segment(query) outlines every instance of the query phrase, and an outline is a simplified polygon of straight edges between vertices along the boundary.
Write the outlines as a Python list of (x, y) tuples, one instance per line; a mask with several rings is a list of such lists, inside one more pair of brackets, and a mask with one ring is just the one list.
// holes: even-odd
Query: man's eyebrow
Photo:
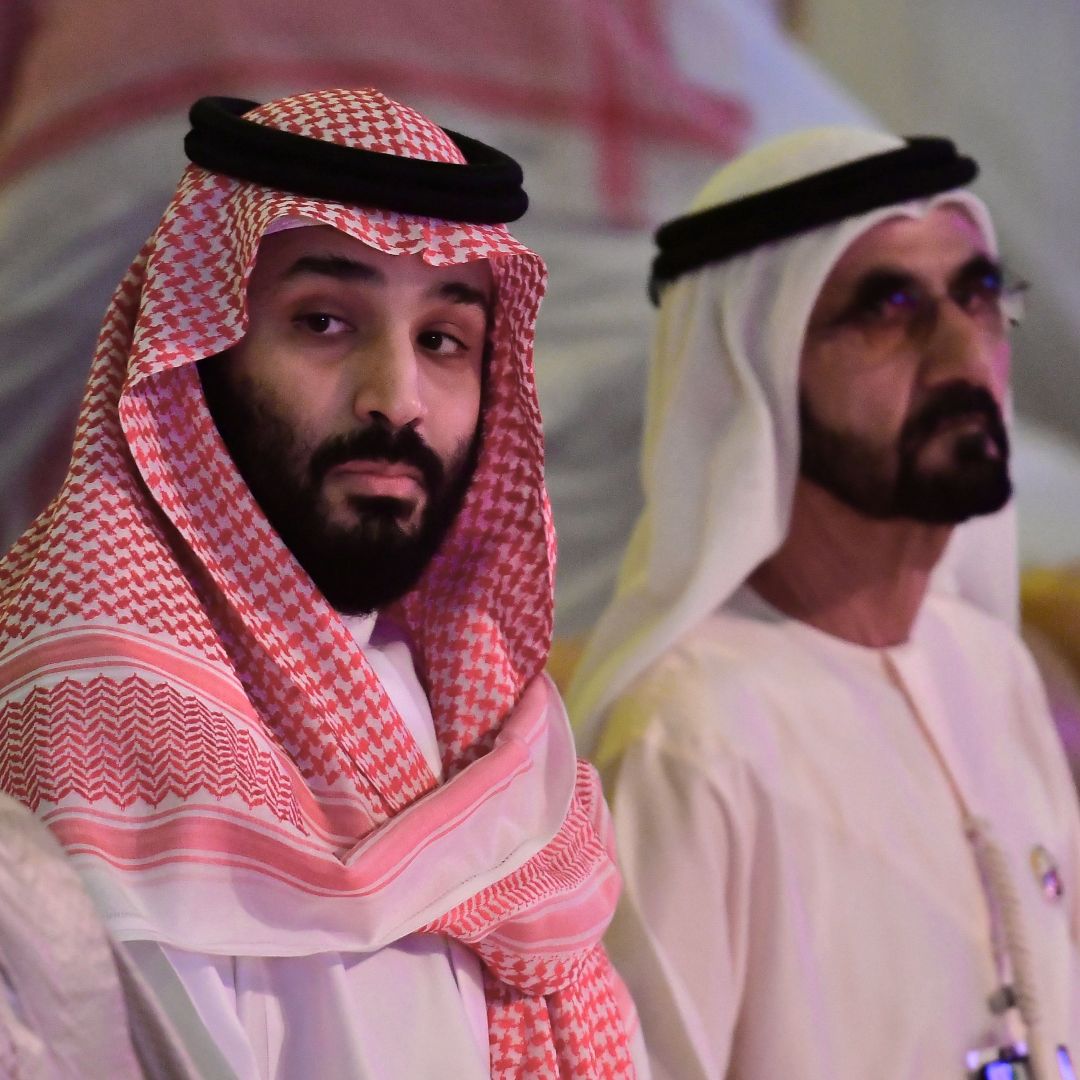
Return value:
[(456, 281), (448, 281), (439, 285), (433, 290), (434, 294), (453, 303), (468, 304), (480, 307), (486, 315), (490, 312), (491, 298), (486, 291), (465, 283)]
[(1002, 263), (998, 260), (985, 253), (977, 253), (957, 270), (952, 276), (953, 282), (959, 282), (966, 281), (989, 274), (996, 275), (999, 279), (1004, 277), (1005, 271)]
[(852, 281), (835, 287), (835, 292), (831, 289), (826, 311), (815, 325), (819, 326), (838, 326), (859, 318), (893, 293), (919, 286), (917, 279), (903, 268), (884, 265), (868, 267)]
[(338, 280), (380, 283), (384, 281), (384, 275), (371, 265), (339, 255), (306, 255), (300, 257), (290, 264), (280, 277), (283, 282), (308, 274), (330, 277)]
[(872, 302), (882, 298), (892, 292), (918, 285), (919, 281), (915, 275), (902, 269), (882, 266), (869, 269), (858, 277), (848, 291), (849, 304), (857, 304), (864, 301)]

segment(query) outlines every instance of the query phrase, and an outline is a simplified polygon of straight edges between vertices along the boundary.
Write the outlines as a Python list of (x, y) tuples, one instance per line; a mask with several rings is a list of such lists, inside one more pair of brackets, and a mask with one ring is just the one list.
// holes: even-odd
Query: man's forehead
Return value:
[(916, 277), (946, 277), (978, 255), (991, 255), (991, 245), (967, 209), (958, 203), (941, 203), (921, 215), (899, 214), (877, 223), (852, 242), (835, 263), (822, 289), (823, 293), (856, 281), (869, 271), (884, 270), (910, 274)]
[(489, 259), (481, 259), (452, 264), (432, 265), (419, 254), (390, 254), (328, 225), (306, 224), (274, 231), (263, 236), (255, 262), (255, 274), (263, 281), (285, 281), (324, 266), (328, 270), (336, 264), (343, 269), (351, 265), (371, 272), (339, 275), (378, 284), (389, 281), (431, 285), (436, 287), (445, 282), (463, 282), (490, 295), (492, 288), (492, 273)]

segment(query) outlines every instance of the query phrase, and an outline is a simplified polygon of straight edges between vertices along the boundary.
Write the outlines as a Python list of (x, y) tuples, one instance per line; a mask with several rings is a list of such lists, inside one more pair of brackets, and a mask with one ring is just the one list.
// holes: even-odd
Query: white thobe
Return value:
[[(486, 1006), (481, 965), (476, 955), (460, 943), (443, 936), (414, 934), (371, 954), (324, 953), (275, 957), (207, 955), (141, 941), (129, 950), (146, 979), (163, 999), (175, 1002), (178, 991), (189, 999), (172, 1008), (173, 1023), (187, 1036), (193, 1057), (208, 1035), (229, 1070), (242, 1080), (317, 1076), (322, 1080), (417, 1080), (451, 1076), (465, 1080), (479, 1080), (490, 1076)], [(373, 618), (345, 620), (435, 775), (441, 778), (442, 770), (430, 709), (405, 643), (385, 633), (383, 624), (372, 641)], [(223, 1066), (205, 1065), (208, 1073)], [(193, 1030), (200, 1021), (206, 1030)]]
[[(655, 1076), (664, 1079), (924, 1080), (964, 1076), (965, 1052), (1002, 1042), (1003, 1030), (986, 1003), (997, 984), (986, 895), (961, 820), (961, 799), (1005, 853), (1036, 984), (1044, 1061), (1061, 1042), (1080, 1053), (1080, 829), (1075, 796), (1030, 657), (1005, 627), (957, 600), (929, 598), (906, 645), (880, 650), (857, 646), (780, 616), (745, 589), (656, 664), (616, 705), (613, 722), (636, 730), (619, 763), (612, 804), (626, 891), (607, 944), (637, 1001)], [(1047, 859), (1053, 859), (1065, 889), (1060, 899), (1048, 896)]]

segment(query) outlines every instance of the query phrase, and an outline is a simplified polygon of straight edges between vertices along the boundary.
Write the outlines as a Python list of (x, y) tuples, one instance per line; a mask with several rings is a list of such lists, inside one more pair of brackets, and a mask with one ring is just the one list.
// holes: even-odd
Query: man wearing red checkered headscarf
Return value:
[(44, 818), (71, 855), (112, 931), (124, 944), (210, 1074), (331, 1077), (632, 1076), (633, 1011), (599, 944), (618, 890), (605, 808), (590, 768), (577, 762), (563, 708), (542, 671), (550, 643), (554, 548), (530, 355), (544, 268), (502, 225), (525, 210), (519, 171), (511, 160), (371, 91), (311, 93), (265, 105), (205, 98), (193, 108), (188, 167), (169, 210), (116, 292), (101, 333), (65, 485), (0, 568), (0, 785)]

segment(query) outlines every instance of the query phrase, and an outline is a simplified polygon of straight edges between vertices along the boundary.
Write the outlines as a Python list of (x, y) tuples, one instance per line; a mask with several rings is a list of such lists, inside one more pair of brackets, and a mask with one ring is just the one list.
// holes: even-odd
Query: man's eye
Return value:
[(449, 355), (467, 351), (467, 347), (464, 342), (454, 336), (442, 331), (422, 331), (418, 336), (417, 340), (419, 345), (427, 351), (442, 355)]
[(863, 324), (884, 323), (908, 317), (918, 309), (919, 299), (912, 290), (904, 288), (891, 288), (859, 298), (848, 312), (850, 321)]
[(1009, 279), (1003, 271), (997, 268), (987, 268), (960, 282), (952, 291), (954, 301), (972, 317), (988, 319), (995, 328), (1006, 325), (1018, 326), (1022, 321), (1024, 314), (1024, 294), (1029, 287), (1027, 282)]
[(301, 328), (314, 334), (322, 336), (341, 332), (348, 329), (348, 325), (344, 320), (323, 312), (312, 312), (297, 316), (294, 320), (294, 324)]
[(968, 310), (989, 308), (998, 309), (1004, 290), (1004, 282), (1001, 274), (995, 271), (987, 271), (964, 283), (958, 291), (957, 299), (961, 306)]

